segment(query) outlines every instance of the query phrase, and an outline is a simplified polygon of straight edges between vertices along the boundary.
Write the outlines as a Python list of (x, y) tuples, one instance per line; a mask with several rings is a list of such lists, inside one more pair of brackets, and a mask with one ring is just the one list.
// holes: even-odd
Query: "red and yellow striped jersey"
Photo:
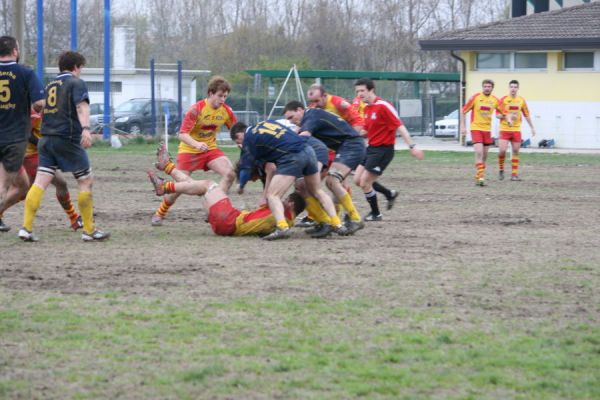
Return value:
[[(325, 110), (337, 115), (343, 119), (347, 122), (352, 126), (364, 126), (364, 120), (354, 108), (350, 102), (343, 98), (335, 95), (327, 94), (324, 108)], [(345, 109), (342, 105), (343, 102), (346, 102), (348, 106)]]
[(492, 95), (487, 96), (482, 93), (477, 93), (472, 96), (464, 106), (463, 111), (465, 114), (472, 110), (470, 129), (475, 130), (490, 132), (492, 127), (492, 118), (496, 109), (501, 112), (499, 99)]
[(505, 96), (500, 99), (500, 106), (506, 116), (512, 116), (512, 122), (510, 126), (506, 119), (501, 120), (500, 125), (500, 131), (517, 132), (521, 130), (522, 116), (529, 117), (529, 112), (527, 104), (524, 98), (520, 96), (513, 97), (509, 96)]
[[(237, 236), (256, 235), (265, 235), (271, 233), (276, 227), (276, 221), (270, 210), (267, 206), (264, 206), (252, 211), (243, 210), (236, 219), (236, 227), (233, 235)], [(289, 226), (293, 226), (294, 219), (289, 210), (285, 210), (285, 216)]]
[[(210, 150), (217, 149), (216, 138), (218, 133), (224, 124), (229, 128), (238, 121), (237, 120), (231, 108), (225, 104), (215, 109), (208, 103), (207, 99), (203, 99), (190, 107), (185, 116), (180, 131), (181, 134), (189, 134), (194, 140), (206, 143)], [(181, 141), (179, 147), (179, 153), (189, 153), (196, 154), (201, 152)]]
[(365, 103), (361, 100), (360, 96), (356, 96), (353, 100), (352, 104), (354, 109), (358, 113), (360, 117), (364, 119), (365, 115), (365, 111), (366, 103)]
[[(39, 140), (41, 137), (41, 129), (42, 119), (41, 114), (37, 113), (32, 110), (31, 115), (31, 135), (35, 136)], [(37, 146), (29, 141), (27, 144), (25, 156), (29, 156), (34, 155), (38, 153)]]

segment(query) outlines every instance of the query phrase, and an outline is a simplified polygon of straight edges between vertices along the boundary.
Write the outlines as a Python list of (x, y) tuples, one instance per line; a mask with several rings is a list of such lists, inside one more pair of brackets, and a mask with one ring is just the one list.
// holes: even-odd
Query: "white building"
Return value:
[[(135, 68), (136, 60), (135, 31), (132, 27), (116, 26), (114, 30), (113, 63), (111, 70), (111, 88), (110, 99), (112, 109), (131, 98), (151, 98), (151, 85), (150, 68)], [(171, 99), (177, 101), (178, 97), (177, 74), (176, 64), (166, 66), (158, 64), (155, 68), (155, 99)], [(89, 68), (83, 67), (81, 78), (87, 83), (91, 103), (104, 103), (104, 68)], [(183, 113), (192, 104), (196, 102), (197, 95), (196, 90), (196, 78), (211, 75), (209, 70), (183, 70), (182, 72), (182, 107)], [(58, 67), (45, 68), (46, 75), (51, 77), (59, 73)]]

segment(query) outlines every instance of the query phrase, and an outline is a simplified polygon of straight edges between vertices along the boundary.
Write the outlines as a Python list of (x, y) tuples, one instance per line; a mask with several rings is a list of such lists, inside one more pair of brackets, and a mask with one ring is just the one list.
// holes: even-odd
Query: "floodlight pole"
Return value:
[(156, 134), (156, 116), (155, 93), (155, 61), (153, 57), (150, 61), (150, 67), (151, 89), (151, 133), (154, 137)]
[(44, 74), (44, 30), (43, 17), (44, 13), (43, 6), (43, 0), (37, 0), (37, 72), (38, 77), (42, 83), (43, 82)]
[(77, 41), (77, 0), (71, 0), (71, 50), (73, 51), (77, 51), (78, 44)]
[(177, 89), (178, 111), (178, 115), (180, 123), (181, 124), (183, 118), (182, 117), (182, 61), (178, 61), (177, 64)]
[(104, 0), (104, 86), (104, 113), (103, 139), (107, 141), (110, 140), (110, 114), (111, 109), (110, 102), (110, 37), (111, 30), (110, 19), (110, 0)]

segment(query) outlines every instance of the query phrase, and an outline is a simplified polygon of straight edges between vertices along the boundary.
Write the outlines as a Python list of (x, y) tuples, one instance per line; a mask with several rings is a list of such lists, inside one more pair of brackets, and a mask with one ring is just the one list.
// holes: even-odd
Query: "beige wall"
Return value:
[(558, 52), (548, 52), (548, 68), (544, 71), (525, 71), (521, 70), (509, 71), (488, 70), (480, 71), (475, 71), (475, 52), (464, 52), (463, 57), (467, 62), (467, 97), (481, 90), (481, 80), (488, 78), (494, 80), (495, 86), (494, 94), (498, 97), (507, 94), (508, 82), (513, 79), (520, 81), (520, 94), (528, 100), (535, 101), (581, 101), (600, 102), (600, 71), (562, 71), (562, 54)]
[[(562, 52), (548, 52), (547, 70), (527, 71), (519, 70), (509, 71), (491, 70), (475, 71), (475, 52), (463, 52), (462, 56), (467, 63), (466, 82), (466, 91), (467, 99), (475, 93), (481, 91), (481, 80), (488, 78), (495, 81), (495, 89), (493, 94), (500, 98), (508, 93), (508, 82), (514, 78), (520, 82), (520, 94), (527, 100), (533, 122), (538, 134), (531, 142), (535, 143), (542, 138), (554, 138), (558, 147), (569, 148), (600, 148), (600, 70), (597, 66), (595, 71), (566, 71), (562, 69)], [(529, 125), (523, 123), (523, 134), (525, 139), (530, 137)]]

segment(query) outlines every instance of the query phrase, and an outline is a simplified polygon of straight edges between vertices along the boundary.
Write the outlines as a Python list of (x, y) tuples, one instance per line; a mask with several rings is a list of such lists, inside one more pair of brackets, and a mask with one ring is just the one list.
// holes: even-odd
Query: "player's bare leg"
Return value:
[(226, 193), (228, 192), (231, 186), (235, 180), (235, 172), (233, 166), (228, 158), (223, 156), (210, 161), (207, 165), (209, 169), (221, 175), (221, 179), (219, 183), (220, 188)]

